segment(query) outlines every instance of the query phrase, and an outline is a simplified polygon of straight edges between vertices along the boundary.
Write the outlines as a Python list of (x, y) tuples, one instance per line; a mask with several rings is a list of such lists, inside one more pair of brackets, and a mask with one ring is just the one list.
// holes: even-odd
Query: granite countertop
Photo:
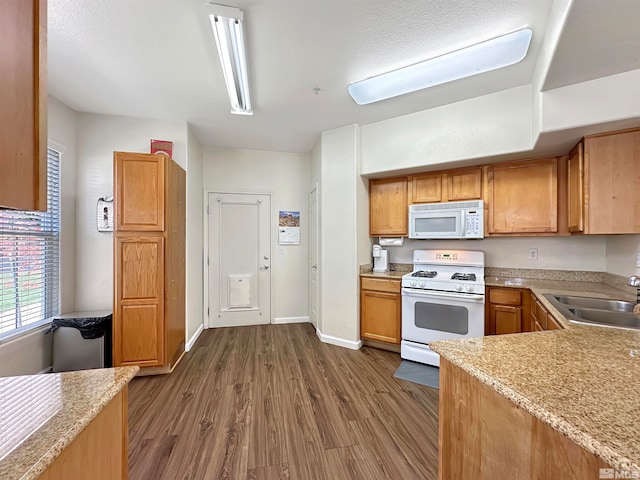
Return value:
[(28, 480), (37, 478), (128, 383), (138, 371), (139, 367), (120, 367), (116, 368), (89, 370), (39, 375), (0, 378), (0, 478), (4, 480)]
[(382, 273), (370, 271), (367, 271), (359, 274), (361, 277), (374, 278), (385, 278), (396, 279), (400, 280), (402, 276), (406, 274), (406, 271), (390, 271)]
[(582, 296), (634, 300), (633, 295), (603, 283), (491, 277), (485, 279), (487, 286), (529, 288), (553, 316), (560, 320), (565, 329), (558, 330), (435, 342), (429, 343), (434, 351), (510, 400), (515, 404), (558, 431), (614, 468), (640, 474), (640, 381), (640, 331), (635, 331), (579, 325), (570, 322), (543, 297), (542, 293), (571, 294)]

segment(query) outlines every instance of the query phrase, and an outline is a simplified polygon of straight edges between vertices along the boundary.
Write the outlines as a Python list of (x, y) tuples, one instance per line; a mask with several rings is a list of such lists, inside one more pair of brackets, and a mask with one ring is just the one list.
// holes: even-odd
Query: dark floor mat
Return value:
[(397, 378), (427, 386), (432, 388), (439, 389), (439, 368), (429, 365), (403, 360), (393, 376)]

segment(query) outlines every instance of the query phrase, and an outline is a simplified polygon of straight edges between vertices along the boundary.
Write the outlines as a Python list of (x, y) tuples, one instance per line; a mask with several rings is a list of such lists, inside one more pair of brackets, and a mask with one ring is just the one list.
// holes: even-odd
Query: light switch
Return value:
[(281, 246), (279, 248), (279, 254), (286, 254), (286, 250), (285, 247)]

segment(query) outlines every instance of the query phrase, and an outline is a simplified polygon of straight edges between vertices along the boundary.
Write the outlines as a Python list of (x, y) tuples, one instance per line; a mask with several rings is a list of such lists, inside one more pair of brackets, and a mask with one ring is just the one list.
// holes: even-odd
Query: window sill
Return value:
[(44, 320), (37, 322), (25, 326), (19, 329), (15, 330), (5, 333), (0, 336), (0, 345), (13, 341), (27, 335), (35, 332), (38, 330), (43, 330), (51, 325), (53, 318), (42, 319)]

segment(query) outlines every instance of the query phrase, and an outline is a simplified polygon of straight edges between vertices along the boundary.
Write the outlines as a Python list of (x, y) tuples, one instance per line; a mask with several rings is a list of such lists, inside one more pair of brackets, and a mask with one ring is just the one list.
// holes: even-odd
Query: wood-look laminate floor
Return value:
[(320, 343), (311, 324), (290, 324), (206, 330), (171, 375), (134, 378), (129, 388), (129, 468), (131, 480), (228, 479), (291, 479), (296, 480), (385, 479), (400, 480), (437, 478), (438, 391), (392, 377), (401, 360), (398, 354), (366, 347), (355, 351)]

